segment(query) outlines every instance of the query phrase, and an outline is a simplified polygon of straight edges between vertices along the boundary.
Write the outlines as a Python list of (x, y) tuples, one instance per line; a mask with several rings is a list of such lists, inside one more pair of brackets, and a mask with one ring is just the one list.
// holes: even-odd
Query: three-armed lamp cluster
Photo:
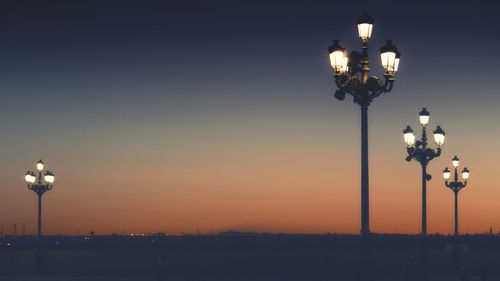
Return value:
[(38, 237), (42, 235), (41, 202), (42, 196), (44, 193), (52, 189), (55, 180), (55, 176), (53, 172), (47, 170), (43, 173), (45, 166), (43, 161), (39, 160), (36, 164), (37, 173), (30, 171), (26, 172), (25, 176), (25, 180), (28, 188), (36, 193), (38, 197), (38, 233), (37, 231)]
[(338, 88), (335, 93), (335, 97), (340, 100), (343, 100), (347, 94), (351, 95), (356, 103), (361, 106), (361, 230), (360, 232), (364, 242), (363, 251), (368, 252), (368, 238), (370, 233), (369, 222), (369, 183), (368, 160), (368, 123), (367, 110), (372, 100), (383, 93), (391, 91), (399, 65), (401, 53), (389, 39), (386, 43), (380, 50), (381, 63), (384, 72), (385, 82), (375, 76), (369, 76), (370, 69), (369, 65), (370, 63), (368, 53), (368, 42), (372, 36), (374, 20), (366, 12), (357, 19), (358, 35), (361, 42), (362, 51), (358, 52), (354, 51), (350, 52), (336, 40), (328, 49), (331, 66), (333, 70), (336, 84)]

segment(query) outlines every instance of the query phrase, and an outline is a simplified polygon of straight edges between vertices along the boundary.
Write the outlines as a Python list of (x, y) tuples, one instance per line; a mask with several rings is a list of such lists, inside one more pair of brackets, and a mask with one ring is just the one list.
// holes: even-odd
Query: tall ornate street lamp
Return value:
[(427, 235), (427, 225), (426, 202), (426, 182), (431, 180), (431, 175), (427, 174), (427, 167), (430, 161), (441, 155), (441, 147), (443, 146), (445, 138), (445, 133), (439, 125), (433, 132), (434, 136), (434, 140), (437, 146), (436, 150), (428, 147), (427, 130), (427, 126), (430, 119), (430, 115), (426, 108), (423, 108), (419, 114), (419, 121), (422, 128), (421, 140), (416, 140), (415, 133), (409, 125), (403, 132), (404, 134), (404, 141), (407, 147), (407, 154), (406, 161), (410, 161), (414, 160), (421, 164), (422, 172), (422, 221), (421, 225), (422, 245), (422, 254), (423, 261), (425, 266), (428, 262), (425, 239)]
[(452, 181), (449, 181), (451, 174), (450, 170), (447, 167), (443, 172), (443, 177), (445, 180), (445, 186), (452, 190), (454, 194), (454, 239), (454, 264), (457, 265), (460, 263), (460, 257), (458, 249), (458, 238), (459, 234), (458, 217), (458, 194), (460, 190), (466, 187), (470, 175), (469, 171), (466, 166), (462, 171), (462, 176), (463, 182), (459, 181), (458, 169), (459, 163), (459, 159), (456, 155), (452, 160), (452, 163), (454, 167), (454, 176)]
[(38, 197), (38, 231), (37, 233), (39, 237), (42, 235), (42, 202), (42, 195), (46, 192), (52, 189), (55, 178), (54, 173), (48, 170), (43, 173), (42, 172), (44, 169), (44, 162), (40, 159), (36, 164), (37, 174), (31, 171), (26, 172), (25, 176), (25, 180), (28, 188), (36, 193)]
[(366, 13), (357, 18), (358, 34), (361, 41), (361, 53), (353, 51), (349, 53), (347, 49), (340, 44), (338, 40), (334, 41), (333, 45), (328, 48), (331, 65), (333, 69), (336, 84), (338, 88), (335, 93), (335, 97), (340, 100), (343, 100), (347, 94), (351, 95), (355, 103), (361, 107), (361, 232), (360, 230), (364, 252), (369, 252), (368, 239), (370, 234), (369, 217), (369, 181), (368, 158), (368, 107), (373, 100), (380, 95), (392, 90), (395, 78), (398, 68), (401, 54), (396, 47), (389, 39), (380, 50), (381, 60), (382, 67), (384, 71), (384, 81), (374, 76), (369, 76), (370, 72), (368, 50), (368, 42), (372, 34), (374, 20)]

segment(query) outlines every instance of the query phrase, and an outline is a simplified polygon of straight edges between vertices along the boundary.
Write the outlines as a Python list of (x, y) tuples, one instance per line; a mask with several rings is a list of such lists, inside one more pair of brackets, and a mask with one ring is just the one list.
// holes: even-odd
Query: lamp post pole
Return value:
[(427, 131), (426, 127), (429, 123), (430, 115), (426, 108), (423, 108), (419, 114), (419, 121), (422, 128), (422, 134), (420, 140), (415, 140), (415, 134), (409, 125), (403, 132), (404, 134), (404, 140), (407, 147), (407, 154), (406, 161), (410, 161), (414, 160), (421, 165), (422, 175), (422, 210), (421, 227), (422, 249), (422, 258), (421, 260), (424, 266), (424, 278), (428, 278), (427, 273), (428, 265), (428, 261), (426, 245), (427, 229), (427, 211), (426, 192), (427, 190), (426, 183), (431, 180), (431, 176), (427, 172), (427, 167), (430, 161), (441, 155), (441, 148), (444, 143), (445, 133), (440, 126), (437, 126), (436, 130), (433, 131), (434, 136), (434, 140), (437, 146), (436, 150), (428, 147)]
[(42, 194), (37, 194), (38, 200), (38, 222), (37, 235), (40, 237), (42, 234)]
[(55, 175), (50, 171), (46, 171), (43, 175), (44, 165), (44, 161), (40, 160), (36, 164), (37, 174), (31, 171), (26, 172), (25, 176), (25, 180), (27, 184), (28, 189), (33, 191), (37, 194), (38, 202), (38, 219), (37, 236), (40, 237), (42, 236), (42, 197), (45, 192), (52, 190), (53, 184), (55, 179)]
[(362, 240), (362, 248), (364, 253), (368, 253), (369, 249), (368, 240), (370, 235), (369, 212), (369, 185), (368, 152), (368, 107), (373, 100), (383, 93), (391, 91), (399, 65), (400, 53), (390, 40), (380, 49), (382, 64), (384, 71), (385, 82), (374, 76), (369, 76), (370, 69), (369, 64), (368, 47), (367, 43), (371, 36), (374, 20), (366, 13), (357, 18), (358, 34), (362, 42), (362, 51), (349, 53), (344, 47), (340, 45), (338, 40), (335, 40), (333, 45), (328, 48), (331, 65), (334, 71), (335, 81), (338, 88), (335, 93), (335, 97), (340, 100), (344, 99), (347, 93), (353, 97), (354, 102), (360, 106), (361, 110), (361, 228), (360, 232)]
[[(370, 235), (369, 210), (369, 172), (368, 149), (368, 108), (371, 102), (377, 97), (384, 93), (391, 91), (399, 65), (401, 53), (391, 41), (387, 40), (386, 44), (380, 49), (381, 60), (384, 73), (384, 81), (374, 76), (370, 76), (370, 62), (368, 52), (368, 41), (371, 37), (374, 21), (366, 12), (357, 19), (358, 33), (362, 43), (362, 48), (361, 52), (354, 51), (350, 53), (337, 40), (328, 48), (330, 61), (332, 67), (334, 72), (335, 81), (338, 88), (335, 93), (335, 97), (340, 100), (344, 100), (347, 93), (351, 95), (355, 103), (359, 105), (361, 109), (361, 227), (360, 231), (361, 241), (361, 255), (365, 262), (367, 267), (371, 266), (369, 261), (370, 249), (369, 241)], [(372, 277), (366, 277), (371, 274), (362, 269), (364, 281)]]
[(453, 265), (458, 266), (460, 265), (460, 255), (458, 247), (459, 232), (458, 207), (458, 197), (459, 191), (466, 187), (470, 175), (469, 171), (466, 166), (462, 172), (462, 176), (463, 182), (459, 180), (458, 168), (459, 164), (459, 159), (456, 155), (452, 160), (452, 163), (454, 167), (454, 173), (453, 180), (449, 181), (451, 174), (450, 170), (447, 167), (443, 172), (443, 177), (445, 180), (445, 186), (454, 192), (454, 242)]
[[(366, 104), (361, 106), (361, 206), (362, 211), (361, 218), (361, 233), (362, 239), (364, 243), (368, 243), (368, 237), (370, 232), (369, 215), (369, 181), (368, 140), (368, 104)], [(363, 248), (364, 250), (368, 250), (368, 245), (364, 245)]]

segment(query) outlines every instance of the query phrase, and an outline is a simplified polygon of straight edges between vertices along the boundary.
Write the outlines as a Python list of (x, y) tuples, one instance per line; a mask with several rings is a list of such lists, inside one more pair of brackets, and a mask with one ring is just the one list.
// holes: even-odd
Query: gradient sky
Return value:
[(207, 232), (227, 230), (318, 233), (329, 232), (355, 233), (359, 231), (360, 179), (360, 110), (349, 98), (341, 102), (332, 97), (336, 88), (326, 52), (333, 39), (339, 39), (352, 51), (360, 48), (354, 19), (366, 8), (376, 20), (370, 48), (373, 75), (381, 75), (378, 48), (391, 37), (403, 54), (394, 90), (378, 98), (369, 109), (371, 216), (372, 232), (419, 233), (420, 227), (421, 186), (419, 164), (406, 162), (401, 130), (408, 124), (417, 127), (419, 109), (425, 105), (431, 113), (430, 129), (441, 124), (447, 135), (443, 156), (431, 162), (429, 172), (435, 177), (428, 186), (428, 232), (452, 233), (453, 193), (442, 185), (441, 172), (456, 153), (471, 170), (470, 186), (460, 193), (461, 232), (473, 233), (500, 229), (500, 187), (497, 183), (500, 135), (499, 47), (499, 5), (493, 1), (474, 1), (460, 6), (456, 1), (272, 1), (237, 1), (182, 0), (172, 1), (5, 1), (0, 4), (0, 131), (0, 221), (10, 234), (13, 222), (32, 230), (36, 213), (36, 195), (25, 187), (23, 175), (41, 157), (56, 174), (56, 188), (44, 196), (45, 233), (53, 234), (133, 232)]

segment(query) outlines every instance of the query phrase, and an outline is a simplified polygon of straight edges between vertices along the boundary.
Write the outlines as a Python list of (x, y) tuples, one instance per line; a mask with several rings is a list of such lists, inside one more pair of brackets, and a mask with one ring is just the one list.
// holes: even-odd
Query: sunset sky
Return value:
[(0, 4), (0, 129), (0, 220), (9, 234), (13, 223), (32, 231), (36, 216), (36, 195), (25, 187), (23, 175), (41, 157), (56, 175), (55, 189), (44, 195), (44, 233), (51, 234), (134, 232), (206, 233), (228, 230), (306, 233), (359, 232), (360, 182), (360, 109), (348, 98), (341, 102), (332, 97), (336, 88), (328, 59), (327, 47), (337, 38), (352, 51), (360, 48), (355, 19), (366, 8), (376, 20), (370, 46), (372, 74), (382, 76), (378, 48), (390, 37), (403, 53), (393, 91), (378, 98), (369, 108), (371, 231), (387, 233), (419, 233), (421, 197), (420, 165), (406, 162), (402, 131), (407, 124), (418, 129), (418, 112), (425, 105), (431, 113), (430, 129), (440, 124), (447, 133), (443, 155), (430, 163), (429, 172), (435, 177), (428, 185), (428, 233), (451, 233), (453, 229), (453, 196), (443, 183), (441, 173), (456, 153), (471, 172), (470, 185), (459, 194), (461, 232), (500, 231), (499, 145), (500, 141), (499, 4), (494, 1), (473, 1), (461, 7), (457, 1), (352, 1), (218, 1), (203, 0), (149, 1), (6, 1)]

